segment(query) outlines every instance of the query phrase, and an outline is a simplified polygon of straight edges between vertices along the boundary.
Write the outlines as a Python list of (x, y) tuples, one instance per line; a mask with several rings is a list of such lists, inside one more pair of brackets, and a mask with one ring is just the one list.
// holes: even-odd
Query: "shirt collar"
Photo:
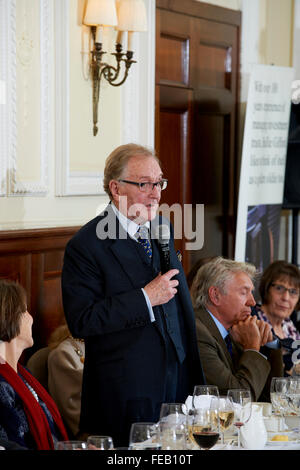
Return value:
[(208, 313), (209, 313), (216, 325), (223, 339), (228, 335), (228, 332), (222, 323), (207, 309), (206, 309)]
[[(117, 208), (113, 202), (111, 206), (121, 225), (123, 229), (127, 232), (130, 237), (136, 240), (136, 239), (135, 235), (140, 226), (135, 222), (129, 219), (123, 214)], [(148, 221), (143, 225), (149, 230), (150, 230), (150, 222)]]

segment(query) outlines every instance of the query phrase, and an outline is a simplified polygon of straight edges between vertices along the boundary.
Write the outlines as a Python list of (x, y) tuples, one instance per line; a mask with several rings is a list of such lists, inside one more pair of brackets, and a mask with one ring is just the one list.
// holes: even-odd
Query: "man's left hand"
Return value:
[(272, 341), (273, 339), (273, 337), (271, 329), (271, 325), (270, 325), (266, 322), (263, 320), (257, 319), (256, 322), (260, 332), (261, 338), (261, 346), (263, 346), (267, 343)]

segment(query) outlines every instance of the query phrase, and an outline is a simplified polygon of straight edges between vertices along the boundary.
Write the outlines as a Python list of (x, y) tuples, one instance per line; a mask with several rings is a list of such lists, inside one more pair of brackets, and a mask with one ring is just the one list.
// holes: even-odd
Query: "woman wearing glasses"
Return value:
[(282, 261), (275, 261), (268, 266), (263, 273), (260, 281), (259, 290), (262, 304), (256, 306), (256, 312), (260, 319), (264, 320), (271, 324), (273, 332), (281, 342), (283, 349), (283, 355), (285, 366), (285, 375), (292, 374), (293, 364), (292, 356), (294, 351), (298, 348), (298, 345), (293, 345), (294, 340), (300, 340), (300, 334), (296, 328), (291, 318), (292, 313), (299, 307), (300, 289), (300, 271), (295, 265)]

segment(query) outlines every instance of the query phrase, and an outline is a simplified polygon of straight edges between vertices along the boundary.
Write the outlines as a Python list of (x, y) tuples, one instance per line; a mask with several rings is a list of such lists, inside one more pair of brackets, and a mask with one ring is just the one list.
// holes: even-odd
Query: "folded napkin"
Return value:
[(174, 413), (175, 414), (170, 414), (160, 419), (160, 423), (161, 423), (172, 426), (172, 425), (185, 424), (186, 424), (186, 414), (187, 416), (186, 410), (183, 410), (184, 414), (182, 415)]
[[(192, 410), (195, 408), (209, 408), (211, 404), (211, 400), (216, 397), (212, 395), (199, 395), (194, 397), (194, 407), (193, 404), (193, 396), (189, 395), (186, 400), (184, 405), (183, 406), (183, 412), (187, 414), (192, 414)], [(219, 398), (219, 404), (226, 401), (227, 400), (223, 398)]]

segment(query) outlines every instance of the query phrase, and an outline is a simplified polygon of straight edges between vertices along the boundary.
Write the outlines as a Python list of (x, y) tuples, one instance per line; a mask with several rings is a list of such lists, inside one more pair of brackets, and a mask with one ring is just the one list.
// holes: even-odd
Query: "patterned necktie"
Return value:
[(145, 250), (147, 254), (150, 259), (152, 258), (152, 249), (151, 244), (149, 240), (149, 235), (148, 230), (146, 227), (142, 226), (140, 226), (136, 233), (136, 237), (138, 242), (142, 245)]
[(232, 357), (232, 342), (229, 334), (227, 334), (227, 336), (225, 338), (226, 345), (229, 352)]

